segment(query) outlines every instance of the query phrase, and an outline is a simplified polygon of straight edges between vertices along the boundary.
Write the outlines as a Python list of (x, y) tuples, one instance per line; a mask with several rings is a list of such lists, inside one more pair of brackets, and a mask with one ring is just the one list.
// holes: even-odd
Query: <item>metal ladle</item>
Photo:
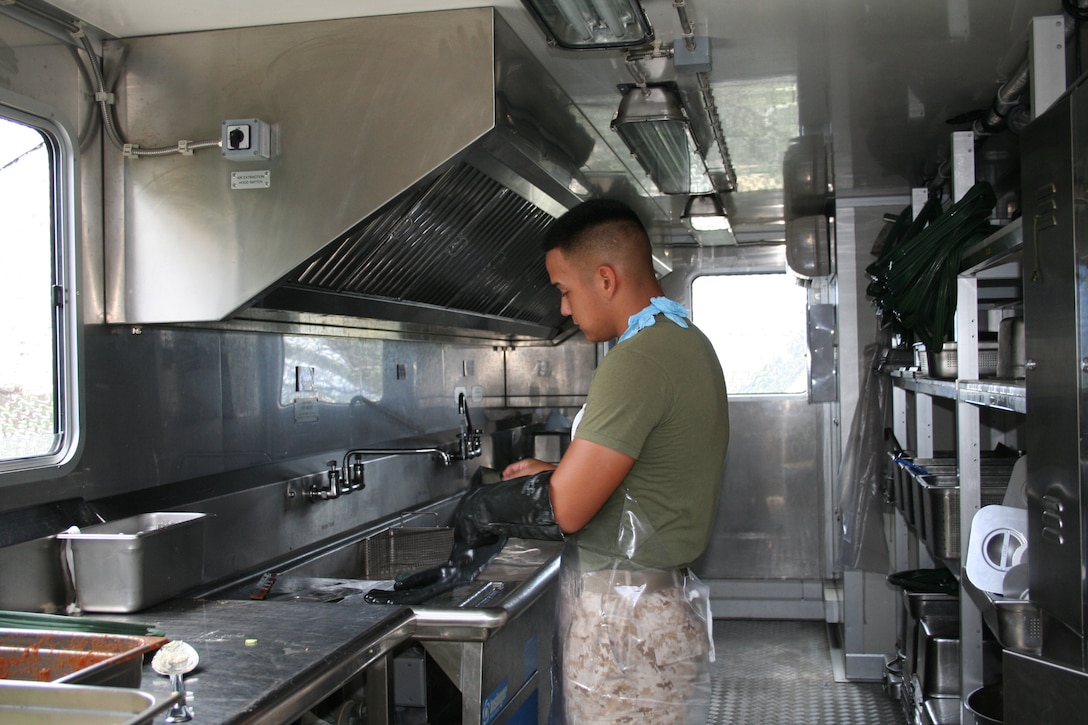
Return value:
[(192, 710), (186, 703), (186, 694), (184, 680), (184, 675), (192, 671), (198, 665), (199, 657), (195, 649), (191, 645), (179, 640), (169, 642), (159, 649), (153, 658), (151, 664), (154, 671), (161, 675), (170, 677), (172, 691), (180, 693), (180, 700), (173, 705), (166, 715), (165, 722), (170, 723), (178, 723), (190, 721), (193, 715)]

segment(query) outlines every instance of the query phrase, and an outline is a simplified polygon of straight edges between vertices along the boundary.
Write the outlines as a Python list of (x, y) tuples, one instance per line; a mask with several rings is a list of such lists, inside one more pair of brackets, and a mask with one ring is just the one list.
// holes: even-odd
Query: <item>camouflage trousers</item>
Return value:
[(685, 598), (683, 576), (679, 571), (655, 570), (628, 571), (568, 572), (568, 580), (561, 590), (559, 639), (563, 706), (567, 725), (617, 725), (628, 723), (663, 725), (705, 724), (710, 702), (710, 680), (708, 624)]

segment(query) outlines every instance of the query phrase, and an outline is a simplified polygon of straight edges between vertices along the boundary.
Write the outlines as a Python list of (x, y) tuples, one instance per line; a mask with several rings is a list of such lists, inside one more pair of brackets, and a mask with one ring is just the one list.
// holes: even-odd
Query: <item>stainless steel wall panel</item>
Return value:
[(578, 335), (562, 345), (554, 346), (529, 346), (512, 349), (506, 352), (507, 386), (507, 396), (512, 404), (543, 409), (554, 408), (572, 408), (575, 412), (584, 404), (598, 359), (597, 346)]
[(700, 577), (730, 579), (819, 579), (823, 577), (822, 544), (827, 524), (822, 519), (822, 469), (823, 448), (820, 407), (809, 405), (805, 399), (764, 401), (738, 399), (730, 401), (730, 445), (714, 531), (707, 552), (692, 566)]
[[(89, 326), (86, 337), (87, 397), (87, 446), (74, 474), (33, 486), (8, 488), (1, 506), (3, 511), (74, 495), (90, 500), (161, 487), (199, 477), (250, 469), (400, 439), (422, 439), (452, 443), (460, 425), (454, 387), (480, 388), (482, 399), (469, 401), (474, 424), (483, 428), (490, 408), (504, 408), (503, 351), (481, 346), (453, 346), (411, 341), (144, 327), (135, 335), (130, 327)], [(314, 368), (314, 390), (296, 391), (296, 368)]]
[(504, 355), (494, 349), (475, 346), (459, 346), (454, 345), (443, 348), (443, 373), (435, 393), (439, 405), (456, 401), (455, 390), (464, 389), (474, 425), (484, 423), (476, 417), (488, 407), (500, 407), (505, 405), (505, 378)]
[(815, 403), (834, 402), (838, 400), (837, 322), (836, 316), (837, 308), (831, 304), (815, 304), (808, 307), (807, 326), (807, 340), (810, 359), (809, 368), (809, 401)]

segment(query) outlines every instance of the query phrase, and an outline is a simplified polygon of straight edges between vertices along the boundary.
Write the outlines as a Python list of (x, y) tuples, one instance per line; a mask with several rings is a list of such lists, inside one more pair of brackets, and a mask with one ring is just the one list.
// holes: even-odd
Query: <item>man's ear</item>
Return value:
[(616, 294), (617, 276), (615, 269), (611, 265), (603, 264), (598, 267), (596, 277), (597, 286), (609, 301)]

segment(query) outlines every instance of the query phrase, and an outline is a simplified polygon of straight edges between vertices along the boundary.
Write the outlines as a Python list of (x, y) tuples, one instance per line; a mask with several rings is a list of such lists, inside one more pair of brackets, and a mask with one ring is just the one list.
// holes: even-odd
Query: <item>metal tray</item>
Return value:
[(0, 679), (126, 687), (139, 687), (142, 677), (143, 655), (156, 650), (168, 641), (165, 637), (139, 636), (119, 634), (27, 629), (0, 628)]
[(914, 478), (911, 467), (918, 466), (930, 473), (945, 472), (956, 473), (957, 461), (955, 457), (950, 455), (933, 458), (916, 458), (913, 453), (905, 452), (899, 456), (893, 456), (895, 474), (893, 482), (895, 489), (894, 493), (896, 505), (907, 523), (913, 529), (917, 528), (917, 512), (915, 507)]
[[(961, 535), (959, 502), (960, 490), (959, 485), (952, 485), (919, 481), (923, 493), (925, 529), (922, 538), (931, 555), (939, 559), (959, 559), (961, 550)], [(980, 505), (1000, 504), (1003, 500), (1007, 484), (1007, 479), (1001, 484), (991, 483), (992, 479), (984, 478), (980, 488)]]
[(70, 725), (75, 722), (84, 725), (142, 725), (152, 722), (157, 715), (181, 698), (177, 692), (159, 697), (134, 689), (53, 683), (6, 681), (0, 680), (0, 721), (7, 725)]
[(1038, 604), (1027, 599), (1015, 599), (981, 591), (966, 576), (961, 585), (982, 613), (984, 621), (1004, 648), (1018, 652), (1037, 656), (1041, 654), (1042, 634), (1041, 611)]
[(946, 698), (935, 698), (925, 701), (921, 717), (920, 725), (958, 725), (961, 721), (961, 699), (957, 697), (948, 697)]
[(144, 514), (87, 527), (78, 532), (64, 532), (56, 536), (71, 545), (77, 602), (84, 611), (119, 613), (132, 612), (157, 604), (201, 583), (203, 572), (205, 514), (186, 512), (157, 512)]
[[(945, 379), (955, 379), (958, 374), (958, 363), (957, 342), (945, 342), (941, 351), (929, 352), (922, 343), (915, 343), (916, 357), (921, 374), (929, 377)], [(978, 367), (980, 376), (993, 376), (997, 374), (998, 360), (998, 341), (978, 341)]]
[(928, 616), (920, 621), (920, 626), (915, 675), (917, 675), (922, 699), (927, 700), (934, 697), (947, 697), (958, 696), (960, 689), (960, 646), (959, 617)]

